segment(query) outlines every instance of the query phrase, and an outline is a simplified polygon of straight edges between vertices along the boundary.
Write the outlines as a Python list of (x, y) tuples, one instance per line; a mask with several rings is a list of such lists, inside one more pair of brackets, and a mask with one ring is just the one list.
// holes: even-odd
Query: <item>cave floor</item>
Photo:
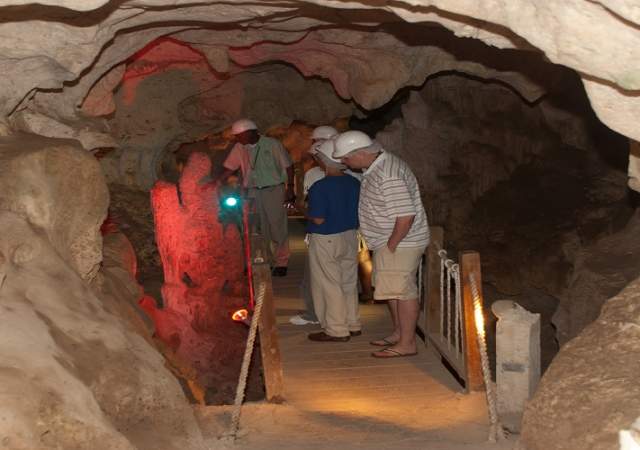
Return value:
[[(320, 343), (308, 341), (306, 335), (318, 327), (290, 325), (287, 318), (298, 313), (302, 305), (298, 288), (301, 280), (306, 249), (302, 241), (303, 231), (301, 223), (291, 220), (292, 255), (288, 277), (274, 279), (276, 310), (283, 361), (286, 403), (280, 405), (261, 403), (248, 403), (243, 407), (240, 436), (234, 447), (246, 449), (426, 449), (504, 449), (513, 447), (515, 439), (497, 444), (487, 443), (488, 423), (485, 399), (482, 394), (467, 395), (431, 351), (421, 346), (417, 357), (379, 360), (369, 356), (374, 348), (367, 343), (371, 340), (385, 336), (390, 330), (386, 306), (379, 304), (360, 305), (364, 334), (346, 343)], [(229, 421), (230, 407), (197, 407), (197, 416), (213, 449), (230, 446), (217, 439), (224, 431)]]

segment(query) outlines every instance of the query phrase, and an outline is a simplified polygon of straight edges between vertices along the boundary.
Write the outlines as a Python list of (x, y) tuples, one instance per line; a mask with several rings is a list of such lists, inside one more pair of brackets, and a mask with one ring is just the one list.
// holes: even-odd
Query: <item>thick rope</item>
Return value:
[[(492, 381), (487, 350), (486, 338), (484, 330), (484, 324), (480, 325), (476, 324), (478, 346), (481, 358), (481, 365), (486, 391), (486, 395), (490, 421), (489, 442), (495, 442), (499, 439), (505, 439), (504, 431), (498, 420), (496, 404), (496, 395)], [(483, 312), (478, 288), (473, 274), (469, 275), (474, 307), (475, 311)]]
[(236, 439), (240, 421), (241, 408), (244, 399), (249, 368), (251, 361), (256, 336), (266, 289), (265, 283), (262, 282), (259, 287), (254, 311), (251, 322), (240, 373), (236, 393), (235, 400), (232, 412), (231, 425), (229, 430), (225, 436), (231, 440)]
[(437, 252), (440, 258), (440, 336), (443, 337), (444, 335), (445, 324), (444, 321), (444, 274), (446, 255), (447, 255), (446, 251), (441, 249)]
[(451, 322), (451, 308), (452, 304), (451, 299), (451, 282), (452, 278), (451, 273), (453, 265), (453, 261), (448, 259), (445, 263), (447, 270), (447, 290), (446, 288), (447, 294), (447, 343), (450, 349), (452, 343)]
[[(425, 296), (423, 290), (423, 269), (424, 263), (423, 259), (421, 259), (418, 268), (418, 294), (420, 299), (423, 300)], [(418, 304), (423, 305), (422, 301)]]
[(454, 264), (452, 267), (452, 271), (454, 280), (455, 294), (455, 342), (456, 354), (458, 355), (461, 353), (462, 349), (460, 337), (461, 319), (461, 287), (460, 270), (458, 264)]

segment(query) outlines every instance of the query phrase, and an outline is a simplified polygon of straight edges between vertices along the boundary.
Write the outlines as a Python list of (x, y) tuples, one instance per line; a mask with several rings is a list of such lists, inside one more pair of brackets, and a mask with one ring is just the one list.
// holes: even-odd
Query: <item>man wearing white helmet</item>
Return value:
[(358, 311), (357, 268), (358, 243), (356, 233), (358, 225), (358, 202), (360, 183), (353, 177), (344, 174), (345, 166), (331, 156), (333, 150), (333, 140), (327, 139), (317, 147), (317, 160), (327, 176), (313, 184), (309, 191), (309, 206), (307, 211), (309, 240), (309, 261), (311, 288), (314, 306), (323, 331), (311, 334), (307, 337), (312, 341), (327, 342), (344, 342), (349, 340), (351, 336), (361, 335), (361, 326)]
[[(305, 268), (303, 274), (303, 279), (300, 288), (305, 307), (305, 311), (300, 314), (290, 317), (289, 322), (295, 325), (300, 325), (315, 324), (319, 322), (314, 308), (309, 276), (309, 261), (308, 254), (305, 263)], [(334, 127), (328, 126), (318, 126), (313, 131), (311, 136), (312, 144), (308, 151), (309, 155), (316, 159), (317, 151), (317, 147), (326, 140), (335, 136), (339, 133)], [(304, 198), (301, 200), (305, 201), (309, 190), (313, 184), (323, 178), (325, 175), (323, 168), (315, 165), (305, 172), (303, 180), (303, 192)]]
[(360, 131), (348, 131), (336, 137), (333, 157), (354, 169), (364, 169), (359, 205), (360, 230), (368, 246), (373, 252), (373, 267), (374, 299), (388, 301), (395, 332), (385, 338), (370, 342), (376, 346), (385, 346), (383, 350), (372, 353), (374, 357), (387, 358), (416, 355), (417, 349), (415, 332), (419, 309), (416, 272), (429, 240), (429, 229), (416, 178), (406, 163), (395, 155), (387, 152), (376, 142)]
[(240, 170), (244, 187), (250, 189), (250, 195), (255, 197), (257, 207), (260, 219), (261, 229), (267, 243), (275, 242), (276, 250), (273, 259), (274, 268), (271, 273), (275, 276), (286, 276), (289, 257), (288, 230), (287, 213), (284, 202), (291, 202), (295, 200), (294, 189), (293, 166), (290, 156), (278, 140), (260, 135), (255, 123), (248, 119), (240, 119), (233, 123), (231, 131), (235, 138), (236, 143), (223, 164), (225, 170), (219, 179), (219, 183), (225, 181), (230, 175)]
[[(317, 149), (319, 145), (326, 140), (334, 137), (338, 135), (338, 131), (334, 127), (328, 126), (319, 126), (314, 129), (311, 136), (312, 144), (308, 151), (308, 152), (312, 157), (317, 154)], [(315, 166), (305, 172), (303, 186), (304, 195), (306, 195), (310, 187), (317, 181), (321, 179), (325, 176), (324, 171), (320, 166)]]

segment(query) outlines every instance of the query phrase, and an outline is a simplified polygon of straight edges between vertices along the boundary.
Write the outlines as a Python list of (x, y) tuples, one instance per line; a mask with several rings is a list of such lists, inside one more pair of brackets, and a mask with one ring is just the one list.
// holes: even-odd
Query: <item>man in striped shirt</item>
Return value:
[(406, 163), (395, 155), (387, 152), (376, 142), (360, 131), (350, 131), (340, 134), (335, 142), (334, 156), (353, 169), (364, 170), (359, 203), (359, 214), (360, 230), (368, 246), (373, 252), (373, 264), (374, 300), (388, 300), (394, 331), (390, 336), (371, 342), (372, 345), (387, 347), (371, 354), (375, 357), (384, 358), (416, 355), (417, 351), (415, 332), (419, 309), (416, 273), (423, 254), (429, 242), (429, 229), (416, 178)]

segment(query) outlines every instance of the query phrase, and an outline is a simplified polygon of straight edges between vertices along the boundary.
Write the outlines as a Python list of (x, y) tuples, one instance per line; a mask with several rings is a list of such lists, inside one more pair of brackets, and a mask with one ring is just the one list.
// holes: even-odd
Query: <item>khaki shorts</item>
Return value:
[(396, 299), (401, 300), (409, 300), (418, 298), (417, 280), (417, 270), (426, 247), (399, 248), (393, 253), (385, 246), (373, 252), (373, 267), (372, 282), (374, 286), (374, 300), (381, 300)]

